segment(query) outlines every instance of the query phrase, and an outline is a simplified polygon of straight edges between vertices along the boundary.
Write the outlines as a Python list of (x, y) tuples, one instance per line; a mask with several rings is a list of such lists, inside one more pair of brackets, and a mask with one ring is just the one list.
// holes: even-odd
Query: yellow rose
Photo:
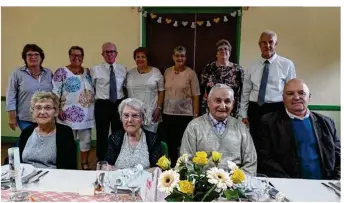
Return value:
[(180, 181), (179, 182), (179, 188), (180, 192), (184, 193), (185, 194), (192, 194), (194, 191), (194, 186), (191, 182), (184, 180)]
[(196, 152), (196, 156), (198, 157), (207, 158), (207, 153), (203, 151), (199, 151), (201, 152)]
[(171, 164), (169, 159), (167, 159), (165, 155), (163, 156), (158, 160), (157, 164), (161, 169), (165, 170), (169, 170), (170, 168), (170, 164)]
[(245, 179), (245, 174), (242, 170), (238, 169), (236, 169), (235, 171), (234, 169), (232, 176), (232, 180), (234, 184), (242, 183)]
[(217, 163), (221, 161), (222, 155), (223, 154), (215, 151), (213, 151), (212, 154), (212, 160), (213, 162), (217, 162)]
[(198, 165), (203, 166), (204, 166), (208, 164), (208, 159), (203, 157), (195, 156), (192, 161), (194, 161), (192, 162)]

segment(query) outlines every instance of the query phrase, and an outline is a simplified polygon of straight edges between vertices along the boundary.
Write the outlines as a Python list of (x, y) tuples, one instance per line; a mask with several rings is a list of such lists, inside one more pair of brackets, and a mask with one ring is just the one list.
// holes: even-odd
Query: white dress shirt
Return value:
[[(283, 101), (282, 96), (284, 87), (287, 82), (292, 79), (296, 77), (296, 74), (294, 64), (292, 61), (284, 57), (274, 54), (269, 60), (269, 72), (268, 81), (266, 89), (265, 99), (265, 103), (270, 103), (279, 102)], [(260, 61), (249, 67), (245, 74), (241, 99), (241, 103), (240, 116), (243, 118), (247, 118), (247, 113), (249, 101), (257, 102), (261, 80), (265, 64), (264, 62), (268, 59), (261, 58)]]
[[(96, 90), (95, 95), (95, 99), (102, 99), (106, 100), (109, 99), (110, 77), (110, 64), (105, 63), (94, 66), (90, 71), (92, 79), (92, 80)], [(113, 69), (115, 73), (116, 78), (117, 96), (118, 99), (122, 99), (124, 97), (123, 88), (123, 84), (125, 80), (127, 72), (127, 68), (124, 66), (115, 62), (113, 65)]]

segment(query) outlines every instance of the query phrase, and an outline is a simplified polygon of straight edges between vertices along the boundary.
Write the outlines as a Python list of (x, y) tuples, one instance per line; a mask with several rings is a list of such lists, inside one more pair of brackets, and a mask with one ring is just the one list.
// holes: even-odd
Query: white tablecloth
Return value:
[(329, 189), (320, 183), (322, 182), (326, 183), (331, 182), (335, 182), (337, 181), (321, 180), (317, 180), (295, 179), (291, 179), (273, 178), (269, 178), (269, 180), (278, 190), (286, 195), (290, 201), (295, 202), (339, 202), (340, 198), (330, 189)]
[[(93, 186), (92, 184), (96, 179), (96, 171), (69, 170), (65, 170), (49, 169), (50, 172), (37, 183), (32, 183), (24, 185), (23, 189), (35, 191), (44, 191), (67, 192), (74, 192), (78, 193), (86, 190)], [(322, 181), (326, 183), (330, 181), (293, 179), (269, 178), (269, 180), (275, 187), (277, 189), (286, 195), (291, 201), (295, 202), (303, 202), (307, 201), (318, 202), (333, 202), (340, 201), (340, 198), (336, 196), (334, 192), (321, 184)]]

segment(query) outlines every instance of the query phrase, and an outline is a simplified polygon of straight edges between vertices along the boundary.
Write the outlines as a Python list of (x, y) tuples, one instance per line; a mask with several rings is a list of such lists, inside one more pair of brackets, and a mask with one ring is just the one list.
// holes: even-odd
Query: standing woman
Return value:
[(162, 121), (161, 114), (162, 107), (164, 98), (164, 79), (159, 69), (148, 65), (148, 60), (147, 49), (142, 47), (138, 47), (134, 52), (133, 57), (136, 62), (137, 66), (129, 71), (128, 72), (126, 84), (127, 89), (129, 98), (135, 98), (140, 100), (144, 103), (146, 110), (146, 118), (144, 118), (144, 123), (143, 128), (151, 132), (157, 132), (158, 124)]
[(84, 55), (84, 49), (78, 46), (72, 46), (68, 52), (70, 61), (69, 65), (57, 69), (53, 77), (53, 92), (59, 96), (60, 104), (60, 111), (57, 122), (61, 124), (67, 125), (73, 129), (74, 138), (80, 140), (81, 164), (83, 170), (89, 170), (88, 161), (88, 153), (91, 147), (91, 130), (94, 126), (94, 89), (91, 78), (89, 69), (82, 66)]
[(164, 124), (166, 131), (169, 157), (171, 161), (172, 166), (175, 165), (178, 158), (178, 149), (180, 146), (183, 134), (188, 124), (192, 119), (197, 117), (199, 113), (199, 97), (200, 93), (199, 82), (195, 71), (185, 65), (186, 59), (186, 49), (181, 46), (177, 46), (173, 51), (172, 57), (175, 64), (174, 66), (167, 68), (164, 74), (165, 82), (165, 96), (163, 116)]
[(9, 78), (6, 96), (6, 111), (8, 112), (9, 120), (9, 127), (14, 131), (18, 125), (21, 131), (27, 127), (35, 123), (32, 118), (30, 111), (30, 104), (31, 98), (36, 92), (41, 91), (46, 91), (51, 92), (53, 87), (52, 86), (52, 72), (48, 69), (41, 66), (45, 58), (44, 52), (38, 45), (34, 44), (26, 44), (23, 49), (22, 54), (22, 58), (24, 61), (25, 65), (21, 67), (14, 70)]
[(201, 74), (201, 113), (202, 115), (208, 112), (207, 105), (207, 100), (210, 89), (216, 84), (219, 83), (227, 85), (234, 90), (234, 104), (233, 109), (230, 115), (237, 118), (239, 111), (241, 95), (243, 83), (244, 73), (243, 68), (239, 65), (229, 61), (229, 58), (231, 54), (232, 47), (228, 41), (224, 39), (220, 39), (216, 44), (217, 53), (216, 56), (217, 60), (209, 64), (207, 64)]

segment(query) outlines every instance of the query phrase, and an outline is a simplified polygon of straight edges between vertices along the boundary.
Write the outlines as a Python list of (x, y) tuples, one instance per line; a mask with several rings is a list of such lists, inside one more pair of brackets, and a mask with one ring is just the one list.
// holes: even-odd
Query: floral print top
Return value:
[(201, 115), (208, 113), (207, 102), (207, 98), (210, 91), (213, 86), (218, 83), (225, 84), (231, 87), (234, 91), (234, 98), (235, 100), (234, 107), (230, 115), (237, 118), (239, 112), (240, 106), (240, 102), (242, 89), (244, 76), (244, 72), (243, 68), (239, 65), (234, 63), (230, 66), (217, 66), (216, 62), (213, 62), (206, 65), (206, 66), (202, 72), (200, 77), (201, 91)]
[(93, 128), (94, 126), (94, 98), (95, 94), (89, 70), (85, 68), (83, 75), (76, 75), (70, 71), (67, 67), (61, 67), (54, 73), (52, 82), (53, 84), (53, 92), (60, 97), (60, 110), (64, 113), (56, 119), (58, 123), (70, 126), (73, 130)]

